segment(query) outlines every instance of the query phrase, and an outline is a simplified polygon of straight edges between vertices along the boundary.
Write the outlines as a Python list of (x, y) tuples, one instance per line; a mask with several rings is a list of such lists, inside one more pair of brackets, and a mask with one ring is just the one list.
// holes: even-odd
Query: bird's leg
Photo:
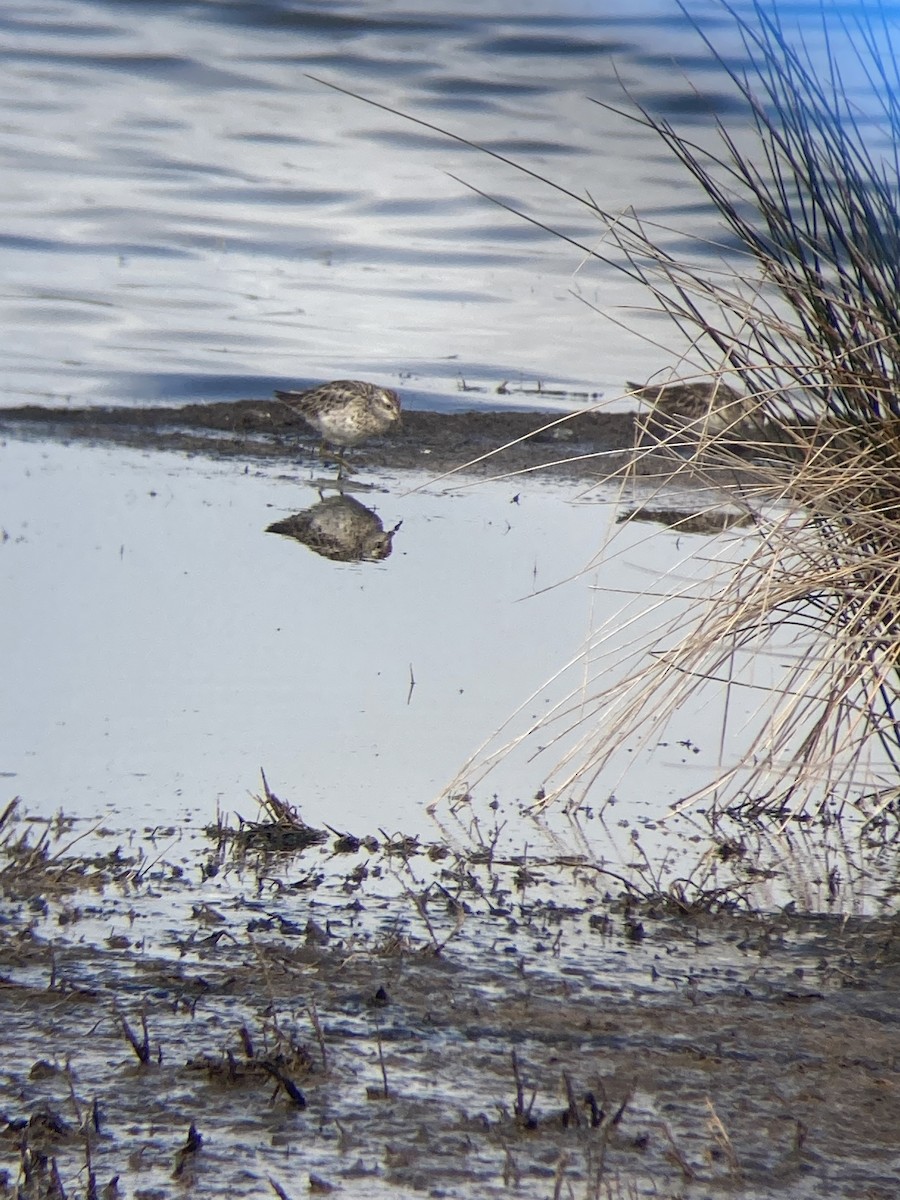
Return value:
[(338, 479), (340, 480), (345, 474), (350, 475), (352, 472), (346, 460), (339, 450), (329, 446), (325, 442), (321, 442), (319, 448), (319, 455), (322, 460), (331, 462), (337, 465), (338, 469)]

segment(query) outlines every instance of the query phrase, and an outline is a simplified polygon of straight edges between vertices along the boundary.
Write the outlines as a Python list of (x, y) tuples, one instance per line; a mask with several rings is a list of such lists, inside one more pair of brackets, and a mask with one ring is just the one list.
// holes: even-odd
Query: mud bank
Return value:
[(897, 953), (891, 922), (676, 910), (622, 891), (575, 865), (478, 861), (435, 846), (380, 835), (365, 840), (334, 837), (294, 855), (209, 849), (173, 864), (112, 854), (77, 861), (15, 850), (2, 871), (5, 917), (0, 937), (0, 1025), (3, 1031), (3, 1194), (34, 1197), (95, 1194), (142, 1197), (302, 1195), (488, 1197), (889, 1197), (898, 1187)]
[[(569, 478), (598, 480), (615, 475), (630, 461), (638, 433), (634, 413), (583, 412), (561, 417), (558, 412), (476, 411), (460, 412), (404, 411), (401, 428), (384, 439), (373, 439), (352, 456), (354, 461), (373, 469), (428, 470), (436, 474), (466, 466), (467, 474), (493, 475), (538, 470)], [(169, 450), (214, 457), (304, 463), (316, 460), (317, 437), (285, 406), (273, 401), (244, 401), (172, 408), (49, 408), (33, 405), (0, 410), (0, 434), (119, 444), (135, 448)], [(644, 455), (637, 467), (640, 474), (671, 473), (671, 463), (657, 455)]]

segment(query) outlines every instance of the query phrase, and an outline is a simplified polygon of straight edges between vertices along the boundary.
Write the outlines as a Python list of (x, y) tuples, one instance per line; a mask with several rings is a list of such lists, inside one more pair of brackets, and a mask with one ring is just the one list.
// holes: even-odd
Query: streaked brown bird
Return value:
[(652, 415), (664, 422), (691, 427), (698, 432), (704, 429), (712, 435), (727, 430), (736, 431), (741, 422), (753, 417), (756, 407), (750, 399), (719, 380), (696, 382), (677, 382), (661, 385), (653, 384), (643, 385), (628, 381), (626, 386), (636, 397), (652, 405)]
[[(300, 416), (321, 435), (324, 443), (331, 447), (354, 447), (369, 438), (385, 433), (399, 421), (401, 408), (400, 400), (397, 392), (363, 381), (337, 380), (303, 391), (275, 391), (275, 396)], [(339, 452), (335, 456), (341, 470), (345, 464)]]

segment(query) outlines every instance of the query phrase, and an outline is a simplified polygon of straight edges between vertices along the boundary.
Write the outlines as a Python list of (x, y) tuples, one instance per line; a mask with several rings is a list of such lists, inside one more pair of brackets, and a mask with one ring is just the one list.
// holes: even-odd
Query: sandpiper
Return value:
[(720, 380), (642, 385), (627, 381), (626, 386), (636, 397), (652, 405), (652, 415), (681, 426), (689, 425), (696, 431), (703, 430), (713, 435), (727, 430), (736, 431), (741, 422), (754, 416), (755, 406), (751, 400)]
[[(337, 380), (303, 391), (275, 391), (275, 396), (299, 415), (320, 434), (324, 442), (332, 447), (353, 447), (370, 437), (387, 432), (400, 418), (400, 399), (396, 392), (367, 382), (347, 380)], [(336, 457), (341, 470), (344, 464), (339, 453)]]

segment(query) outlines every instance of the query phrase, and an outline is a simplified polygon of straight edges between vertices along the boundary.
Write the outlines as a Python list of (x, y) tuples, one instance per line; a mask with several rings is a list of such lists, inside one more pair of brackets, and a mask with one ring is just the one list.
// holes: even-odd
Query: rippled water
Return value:
[[(609, 267), (585, 266), (577, 249), (509, 215), (459, 181), (534, 210), (542, 220), (594, 246), (603, 232), (590, 213), (541, 185), (429, 129), (325, 86), (324, 80), (482, 143), (614, 211), (635, 205), (650, 217), (693, 232), (712, 229), (708, 212), (658, 143), (590, 101), (622, 102), (623, 91), (685, 121), (708, 126), (716, 112), (736, 116), (730, 88), (673, 2), (640, 0), (627, 6), (577, 0), (555, 5), (392, 3), (91, 3), (49, 0), (3, 5), (2, 138), (3, 254), (1, 402), (158, 403), (265, 394), (277, 383), (366, 375), (402, 385), (408, 403), (432, 405), (458, 401), (461, 386), (546, 385), (611, 395), (630, 377), (668, 363), (670, 332), (639, 312), (626, 321), (664, 347), (627, 335), (574, 297), (621, 319), (623, 304), (644, 304)], [(736, 39), (722, 8), (707, 0), (691, 8), (726, 50)]]

